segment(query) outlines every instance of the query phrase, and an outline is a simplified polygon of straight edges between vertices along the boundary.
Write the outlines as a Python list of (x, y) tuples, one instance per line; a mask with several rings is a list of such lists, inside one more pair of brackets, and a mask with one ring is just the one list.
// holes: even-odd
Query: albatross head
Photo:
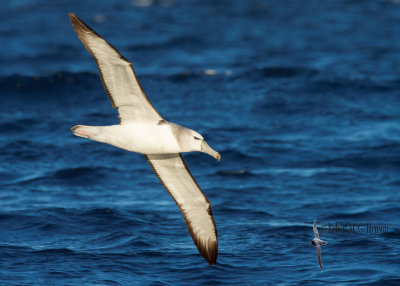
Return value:
[(188, 128), (183, 128), (180, 138), (180, 143), (183, 149), (190, 151), (198, 151), (203, 152), (213, 157), (219, 161), (221, 158), (220, 154), (209, 146), (201, 135), (195, 131)]

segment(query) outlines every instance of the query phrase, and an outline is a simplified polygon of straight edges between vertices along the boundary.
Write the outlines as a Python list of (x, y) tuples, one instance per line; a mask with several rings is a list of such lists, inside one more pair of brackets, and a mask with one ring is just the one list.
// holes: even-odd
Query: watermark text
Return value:
[(389, 232), (389, 226), (387, 225), (380, 225), (369, 223), (359, 223), (355, 224), (351, 223), (344, 224), (340, 223), (329, 223), (325, 224), (320, 224), (318, 228), (321, 232), (338, 233), (362, 233), (371, 234), (375, 233), (376, 234), (385, 233)]

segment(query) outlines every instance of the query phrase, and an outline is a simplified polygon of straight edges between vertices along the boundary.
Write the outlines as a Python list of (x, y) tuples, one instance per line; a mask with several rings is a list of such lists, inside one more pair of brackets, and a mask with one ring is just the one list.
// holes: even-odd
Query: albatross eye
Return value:
[(201, 138), (199, 138), (195, 136), (194, 135), (194, 139), (199, 140), (201, 140)]

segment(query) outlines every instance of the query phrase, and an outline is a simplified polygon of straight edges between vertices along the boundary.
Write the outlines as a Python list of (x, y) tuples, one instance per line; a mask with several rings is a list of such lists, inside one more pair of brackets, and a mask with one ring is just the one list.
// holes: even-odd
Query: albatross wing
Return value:
[(111, 45), (101, 37), (78, 17), (71, 13), (70, 20), (77, 35), (87, 50), (91, 53), (97, 64), (102, 82), (114, 108), (118, 108), (121, 124), (131, 121), (160, 121), (162, 118), (152, 105), (142, 89), (136, 77), (132, 64), (126, 59)]
[(213, 266), (216, 262), (218, 250), (217, 235), (216, 227), (213, 218), (211, 208), (209, 201), (196, 182), (191, 174), (182, 158), (181, 154), (163, 154), (159, 155), (145, 155), (154, 172), (169, 193), (173, 198), (183, 214), (187, 227), (191, 235), (193, 240), (202, 256)]

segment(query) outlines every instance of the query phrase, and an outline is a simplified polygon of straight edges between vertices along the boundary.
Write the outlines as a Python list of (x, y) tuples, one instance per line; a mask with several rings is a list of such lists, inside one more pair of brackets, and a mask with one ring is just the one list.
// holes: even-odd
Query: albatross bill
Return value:
[(111, 45), (74, 14), (69, 14), (71, 22), (78, 37), (97, 63), (101, 80), (111, 102), (113, 108), (118, 108), (120, 124), (108, 126), (97, 126), (77, 125), (72, 128), (72, 132), (77, 136), (108, 144), (130, 151), (144, 154), (147, 160), (160, 181), (175, 201), (183, 215), (187, 227), (198, 250), (208, 263), (212, 265), (216, 263), (218, 248), (217, 232), (211, 209), (210, 203), (193, 177), (180, 153), (196, 151), (206, 153), (220, 161), (220, 154), (214, 150), (208, 145), (200, 134), (193, 130), (174, 123), (165, 121), (149, 101), (136, 77), (132, 64), (125, 58)]

